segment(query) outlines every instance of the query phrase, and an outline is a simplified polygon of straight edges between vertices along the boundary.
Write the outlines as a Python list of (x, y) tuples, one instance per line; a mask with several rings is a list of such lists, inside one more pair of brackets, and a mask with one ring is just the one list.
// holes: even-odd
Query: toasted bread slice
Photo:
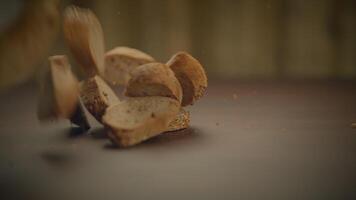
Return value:
[(49, 70), (46, 73), (44, 78), (40, 84), (39, 100), (38, 109), (38, 117), (41, 121), (53, 119), (62, 118), (69, 119), (73, 114), (77, 107), (79, 95), (79, 86), (78, 81), (71, 71), (69, 63), (67, 57), (62, 55), (52, 56), (49, 58), (50, 64)]
[(202, 65), (194, 58), (186, 52), (178, 52), (177, 54), (173, 55), (171, 59), (166, 63), (174, 72), (182, 87), (183, 95), (182, 106), (192, 105), (196, 101), (203, 96), (207, 87), (207, 77), (204, 69)]
[(134, 145), (157, 135), (167, 130), (169, 124), (175, 117), (178, 113), (180, 108), (180, 103), (172, 98), (163, 97), (159, 97), (133, 97), (119, 103), (107, 109), (107, 111), (103, 117), (103, 123), (109, 129), (108, 135), (114, 144), (125, 147)]
[(108, 107), (115, 104), (119, 102), (119, 99), (114, 92), (106, 82), (99, 76), (95, 76), (93, 77), (88, 79), (82, 82), (81, 81), (81, 86), (80, 95), (83, 102), (83, 103), (89, 112), (100, 122), (102, 121), (101, 119), (105, 112)]
[(133, 48), (127, 47), (117, 47), (105, 53), (105, 72), (104, 79), (115, 85), (126, 85), (131, 77), (131, 72), (137, 67), (143, 64), (154, 62), (154, 58), (147, 54), (139, 50)]
[(187, 128), (189, 127), (190, 119), (190, 115), (189, 111), (187, 111), (182, 108), (181, 107), (180, 111), (175, 118), (171, 121), (167, 130), (165, 131), (176, 131)]
[(125, 95), (131, 97), (159, 96), (168, 97), (175, 99), (181, 102), (182, 98), (182, 89), (179, 82), (175, 76), (173, 71), (169, 67), (164, 64), (158, 63), (149, 63), (140, 66), (135, 69), (132, 73), (132, 77), (129, 82), (127, 86), (125, 91)]
[(65, 9), (64, 16), (63, 25), (64, 35), (68, 45), (72, 53), (76, 60), (88, 77), (96, 76), (94, 75), (99, 74), (103, 74), (104, 70), (104, 56), (105, 52), (104, 39), (102, 28), (100, 23), (94, 13), (87, 9), (83, 9), (75, 6), (71, 6)]

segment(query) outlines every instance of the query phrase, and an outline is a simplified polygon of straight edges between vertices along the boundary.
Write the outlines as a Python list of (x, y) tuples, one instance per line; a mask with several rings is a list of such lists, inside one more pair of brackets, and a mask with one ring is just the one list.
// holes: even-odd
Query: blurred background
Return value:
[(0, 49), (0, 89), (9, 88), (24, 81), (33, 79), (41, 66), (47, 66), (47, 56), (57, 54), (69, 54), (62, 37), (61, 26), (61, 13), (66, 5), (73, 4), (92, 9), (97, 15), (102, 24), (105, 36), (107, 50), (119, 46), (128, 46), (140, 49), (150, 54), (161, 62), (166, 62), (174, 52), (182, 50), (189, 52), (205, 66), (210, 80), (313, 79), (356, 79), (356, 0), (319, 0), (315, 1), (301, 0), (104, 0), (61, 0), (10, 0), (0, 2), (0, 28), (1, 32)]

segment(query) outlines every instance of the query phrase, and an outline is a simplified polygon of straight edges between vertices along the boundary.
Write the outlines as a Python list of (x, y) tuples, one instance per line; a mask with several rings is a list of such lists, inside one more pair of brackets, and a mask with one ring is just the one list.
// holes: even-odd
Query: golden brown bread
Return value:
[(108, 130), (108, 135), (114, 144), (125, 147), (134, 145), (157, 135), (167, 130), (169, 124), (175, 117), (178, 113), (180, 108), (180, 103), (172, 98), (160, 97), (154, 96), (156, 97), (133, 97), (128, 99), (108, 108), (103, 118), (103, 123)]
[(117, 47), (105, 53), (105, 73), (104, 78), (111, 83), (115, 85), (126, 85), (131, 77), (131, 72), (137, 67), (143, 64), (154, 62), (154, 58), (147, 54), (139, 50), (133, 48), (127, 47)]
[(183, 93), (182, 106), (192, 105), (196, 101), (203, 96), (207, 87), (207, 77), (204, 69), (202, 65), (194, 58), (186, 52), (178, 52), (177, 54), (173, 55), (171, 59), (166, 63), (174, 72), (181, 85)]
[(170, 68), (164, 64), (160, 63), (149, 63), (140, 66), (135, 69), (132, 73), (132, 77), (129, 82), (127, 86), (125, 91), (125, 95), (131, 97), (159, 96), (168, 97), (175, 99), (181, 102), (182, 98), (182, 89), (179, 82)]
[(115, 104), (119, 102), (118, 98), (114, 92), (100, 76), (95, 76), (81, 82), (81, 86), (80, 95), (84, 105), (91, 114), (100, 122), (102, 121), (102, 117), (108, 107)]
[[(114, 144), (125, 147), (134, 145), (167, 131), (174, 131), (189, 127), (190, 113), (180, 107), (192, 104), (203, 95), (207, 86), (207, 79), (204, 69), (198, 61), (185, 52), (180, 52), (175, 55), (165, 64), (155, 62), (152, 57), (136, 49), (125, 47), (117, 47), (106, 53), (104, 60), (104, 44), (103, 35), (100, 23), (91, 11), (72, 6), (66, 9), (64, 16), (64, 31), (67, 42), (73, 55), (88, 77), (79, 86), (76, 80), (76, 87), (72, 86), (73, 80), (69, 81), (68, 70), (64, 67), (51, 67), (52, 76), (51, 83), (47, 85), (53, 89), (49, 99), (49, 107), (54, 109), (49, 113), (61, 117), (70, 117), (71, 121), (83, 127), (90, 127), (85, 117), (84, 108), (78, 98), (79, 92), (83, 104), (92, 115), (108, 129), (108, 135)], [(101, 77), (112, 83), (126, 86), (125, 95), (130, 97), (124, 101), (120, 101), (112, 89)], [(65, 66), (70, 64), (64, 59), (51, 58), (52, 65)], [(75, 96), (73, 92), (69, 94), (68, 91), (74, 90), (75, 87), (77, 91)], [(70, 107), (67, 102), (72, 102)], [(71, 107), (71, 111), (67, 110)]]
[(76, 60), (88, 77), (96, 76), (94, 75), (99, 74), (103, 74), (104, 70), (104, 55), (105, 51), (104, 42), (104, 38), (102, 29), (100, 23), (94, 13), (87, 9), (84, 9), (73, 6), (69, 6), (69, 7), (65, 9), (64, 16), (63, 25), (64, 35), (68, 45), (72, 53)]
[(181, 107), (180, 111), (175, 118), (171, 121), (167, 130), (165, 131), (176, 131), (187, 128), (189, 127), (190, 119), (190, 115), (189, 111), (187, 111), (182, 108)]

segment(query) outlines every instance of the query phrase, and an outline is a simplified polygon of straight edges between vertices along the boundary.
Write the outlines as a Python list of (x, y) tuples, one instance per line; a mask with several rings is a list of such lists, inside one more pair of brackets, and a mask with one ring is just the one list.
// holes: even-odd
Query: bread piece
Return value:
[(77, 107), (79, 94), (79, 86), (77, 80), (70, 69), (70, 65), (66, 56), (59, 55), (61, 56), (51, 56), (49, 59), (50, 63), (50, 67), (41, 83), (40, 88), (39, 98), (38, 113), (38, 119), (43, 120), (62, 118), (69, 119), (72, 115)]
[(173, 55), (171, 59), (166, 63), (174, 72), (181, 85), (183, 94), (182, 106), (192, 105), (196, 101), (203, 96), (207, 87), (207, 77), (204, 69), (202, 65), (194, 58), (186, 52), (178, 52), (177, 54)]
[(125, 91), (125, 95), (131, 97), (159, 96), (168, 97), (175, 99), (181, 102), (182, 98), (182, 89), (179, 82), (175, 76), (173, 71), (169, 67), (164, 64), (158, 63), (147, 63), (149, 64), (142, 65), (136, 68), (132, 73), (132, 77), (129, 82)]
[(181, 107), (180, 111), (175, 118), (171, 121), (167, 130), (165, 131), (176, 131), (187, 128), (189, 127), (190, 119), (190, 115), (189, 111), (187, 111), (182, 108)]
[(133, 48), (127, 47), (117, 47), (105, 53), (105, 72), (104, 79), (115, 85), (126, 85), (131, 77), (131, 72), (137, 67), (143, 64), (154, 62), (154, 58), (147, 54), (139, 50)]
[(75, 6), (71, 6), (65, 9), (64, 16), (63, 25), (64, 35), (68, 45), (72, 53), (76, 60), (88, 77), (94, 76), (97, 74), (103, 74), (104, 70), (104, 56), (105, 52), (103, 31), (99, 21), (95, 15), (88, 9), (83, 9)]
[(106, 82), (99, 76), (95, 76), (86, 80), (81, 83), (81, 88), (80, 95), (83, 102), (83, 103), (89, 112), (100, 122), (107, 108), (108, 107), (115, 104), (119, 102), (118, 98), (114, 92)]
[(103, 117), (103, 123), (108, 129), (108, 135), (114, 144), (125, 147), (134, 145), (157, 135), (167, 130), (169, 124), (175, 117), (178, 113), (180, 108), (180, 103), (172, 98), (163, 97), (159, 97), (133, 97), (119, 103), (107, 109), (107, 111)]

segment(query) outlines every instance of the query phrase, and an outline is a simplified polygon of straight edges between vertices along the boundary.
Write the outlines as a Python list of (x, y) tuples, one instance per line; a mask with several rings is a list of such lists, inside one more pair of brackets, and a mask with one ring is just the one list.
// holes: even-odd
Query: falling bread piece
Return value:
[(99, 74), (103, 74), (104, 70), (104, 56), (105, 52), (103, 31), (99, 21), (95, 15), (88, 9), (84, 9), (74, 6), (70, 6), (65, 9), (64, 16), (63, 25), (64, 35), (68, 45), (73, 55), (76, 60), (88, 77), (96, 76), (94, 75)]
[(80, 94), (82, 101), (84, 105), (91, 114), (100, 122), (102, 121), (101, 119), (105, 112), (108, 107), (115, 104), (119, 102), (118, 98), (114, 92), (106, 82), (99, 76), (94, 76), (82, 82), (81, 83), (81, 87)]
[(166, 63), (174, 72), (181, 85), (183, 93), (182, 106), (192, 105), (196, 101), (203, 96), (207, 87), (207, 77), (204, 69), (200, 63), (194, 58), (186, 52), (178, 52), (177, 54), (173, 55), (171, 59)]
[(108, 130), (108, 135), (114, 144), (125, 147), (134, 145), (157, 135), (167, 130), (169, 124), (179, 112), (180, 108), (180, 103), (172, 98), (163, 97), (159, 97), (134, 97), (128, 99), (108, 108), (103, 118), (103, 123)]
[(117, 47), (105, 53), (105, 69), (104, 78), (109, 82), (115, 85), (126, 85), (131, 77), (131, 72), (137, 67), (144, 64), (156, 61), (149, 55), (139, 50), (133, 48), (127, 47)]
[(187, 111), (182, 108), (181, 107), (180, 111), (175, 118), (171, 121), (167, 130), (165, 131), (176, 131), (187, 128), (189, 127), (190, 119), (190, 115), (189, 111)]
[(127, 86), (125, 91), (125, 95), (131, 97), (159, 96), (168, 97), (175, 99), (181, 102), (182, 98), (182, 89), (179, 82), (175, 76), (174, 73), (167, 65), (159, 63), (150, 63), (139, 66), (132, 72), (132, 77), (129, 82)]
[(77, 80), (73, 74), (70, 67), (67, 57), (62, 55), (49, 57), (50, 65), (49, 70), (45, 72), (44, 78), (40, 84), (39, 98), (38, 111), (38, 118), (42, 121), (59, 118), (70, 119), (76, 109), (78, 104), (79, 92), (79, 85)]

